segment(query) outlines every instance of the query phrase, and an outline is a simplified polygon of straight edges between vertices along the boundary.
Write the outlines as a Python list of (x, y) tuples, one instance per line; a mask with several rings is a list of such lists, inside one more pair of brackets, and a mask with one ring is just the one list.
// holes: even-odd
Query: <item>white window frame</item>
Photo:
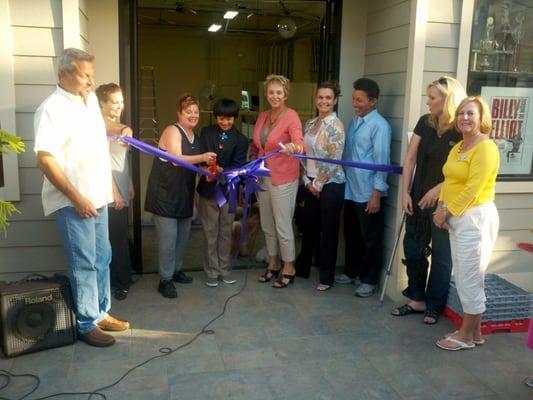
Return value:
[[(457, 79), (462, 83), (464, 87), (467, 87), (468, 71), (470, 51), (472, 30), (475, 0), (463, 0), (461, 15), (461, 22), (459, 42), (457, 68)], [(533, 181), (496, 181), (496, 193), (533, 193)]]
[[(8, 0), (0, 0), (0, 122), (2, 128), (12, 133), (16, 133), (15, 98), (14, 74), (13, 65), (13, 49), (9, 8), (9, 4)], [(3, 153), (4, 183), (4, 187), (0, 189), (0, 200), (20, 201), (20, 195), (18, 159), (16, 154), (12, 153)]]

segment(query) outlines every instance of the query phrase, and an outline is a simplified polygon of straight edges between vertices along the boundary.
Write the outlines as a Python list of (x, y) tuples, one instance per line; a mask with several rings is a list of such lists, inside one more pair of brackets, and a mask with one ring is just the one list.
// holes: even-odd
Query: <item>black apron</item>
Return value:
[[(155, 156), (148, 181), (145, 204), (145, 210), (159, 216), (170, 218), (187, 218), (193, 216), (193, 208), (196, 178), (196, 172), (184, 168), (162, 160)], [(181, 147), (183, 155), (196, 155), (201, 154), (200, 144), (197, 136), (195, 134), (193, 143), (190, 143), (185, 132), (176, 123), (175, 125), (181, 135)]]

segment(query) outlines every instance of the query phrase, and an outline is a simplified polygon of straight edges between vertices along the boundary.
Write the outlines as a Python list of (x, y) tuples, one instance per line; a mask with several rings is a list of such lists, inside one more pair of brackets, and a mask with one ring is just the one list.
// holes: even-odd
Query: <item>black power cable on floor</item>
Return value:
[[(208, 329), (210, 325), (222, 317), (226, 312), (230, 300), (241, 294), (247, 285), (247, 281), (249, 266), (245, 270), (244, 279), (241, 288), (235, 293), (226, 298), (221, 312), (205, 324), (200, 331), (195, 334), (190, 340), (174, 348), (167, 347), (163, 347), (159, 349), (160, 354), (153, 356), (129, 369), (119, 378), (114, 382), (108, 385), (99, 388), (91, 392), (62, 392), (53, 394), (43, 397), (35, 398), (30, 400), (42, 400), (54, 398), (61, 396), (88, 396), (88, 400), (95, 399), (99, 399), (106, 400), (107, 398), (102, 392), (115, 386), (135, 370), (147, 364), (156, 359), (168, 356), (194, 343), (200, 336), (214, 334), (215, 330)], [(0, 400), (25, 400), (39, 388), (41, 381), (38, 375), (30, 374), (14, 374), (6, 370), (0, 369), (0, 377), (7, 381), (0, 386), (0, 391), (6, 389), (11, 382), (11, 378), (27, 377), (35, 380), (36, 382), (34, 387), (31, 391), (19, 398), (8, 398), (0, 396)]]

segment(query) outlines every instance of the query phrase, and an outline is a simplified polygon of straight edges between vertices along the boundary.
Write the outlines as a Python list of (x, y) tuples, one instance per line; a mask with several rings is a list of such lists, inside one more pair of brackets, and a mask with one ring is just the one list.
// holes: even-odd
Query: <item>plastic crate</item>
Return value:
[[(532, 314), (533, 295), (500, 277), (494, 274), (486, 274), (485, 279), (486, 311), (482, 317), (482, 322), (499, 321), (528, 320)], [(450, 288), (447, 305), (449, 309), (459, 315), (463, 313), (462, 307), (459, 299), (455, 282), (452, 280), (450, 284)]]
[[(482, 321), (481, 326), (481, 333), (485, 335), (500, 332), (508, 332), (512, 333), (527, 332), (529, 327), (530, 319), (523, 319), (521, 320), (495, 321)], [(443, 314), (451, 320), (458, 329), (461, 325), (462, 321), (461, 315), (452, 310), (448, 307), (446, 307)]]

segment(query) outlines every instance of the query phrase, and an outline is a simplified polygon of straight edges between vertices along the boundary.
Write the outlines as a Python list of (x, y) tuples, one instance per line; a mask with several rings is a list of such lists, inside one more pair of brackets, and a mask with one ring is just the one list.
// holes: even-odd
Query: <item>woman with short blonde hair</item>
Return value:
[(449, 230), (455, 282), (464, 313), (461, 328), (435, 343), (440, 348), (453, 351), (473, 348), (478, 344), (483, 344), (484, 340), (481, 336), (481, 319), (485, 308), (484, 277), (497, 236), (499, 225), (498, 213), (494, 203), (496, 179), (499, 167), (499, 151), (496, 144), (488, 137), (491, 130), (491, 120), (487, 104), (480, 96), (466, 97), (459, 105), (456, 114), (456, 126), (463, 136), (463, 140), (456, 144), (450, 152), (443, 168), (444, 178), (439, 199), (439, 205), (434, 214), (433, 220), (436, 226), (442, 229)]
[[(285, 105), (290, 89), (290, 82), (286, 77), (279, 75), (268, 75), (265, 81), (265, 96), (271, 109), (260, 113), (255, 124), (251, 154), (252, 158), (280, 150), (281, 145), (282, 154), (278, 154), (266, 160), (266, 166), (270, 171), (270, 176), (261, 179), (261, 185), (264, 191), (258, 193), (260, 210), (261, 226), (264, 233), (269, 260), (267, 270), (258, 278), (259, 282), (268, 282), (277, 277), (281, 271), (281, 276), (273, 284), (273, 288), (283, 288), (293, 282), (296, 272), (294, 267), (295, 255), (295, 242), (292, 224), (294, 213), (299, 174), (299, 161), (295, 158), (287, 156), (292, 153), (303, 153), (304, 149), (303, 142), (302, 125), (297, 112)], [(280, 263), (280, 255), (283, 263), (282, 267)]]
[(265, 97), (267, 94), (267, 90), (269, 86), (273, 83), (275, 83), (281, 86), (282, 87), (284, 92), (287, 97), (290, 95), (290, 83), (289, 79), (282, 75), (271, 74), (266, 77), (266, 78), (263, 84)]

